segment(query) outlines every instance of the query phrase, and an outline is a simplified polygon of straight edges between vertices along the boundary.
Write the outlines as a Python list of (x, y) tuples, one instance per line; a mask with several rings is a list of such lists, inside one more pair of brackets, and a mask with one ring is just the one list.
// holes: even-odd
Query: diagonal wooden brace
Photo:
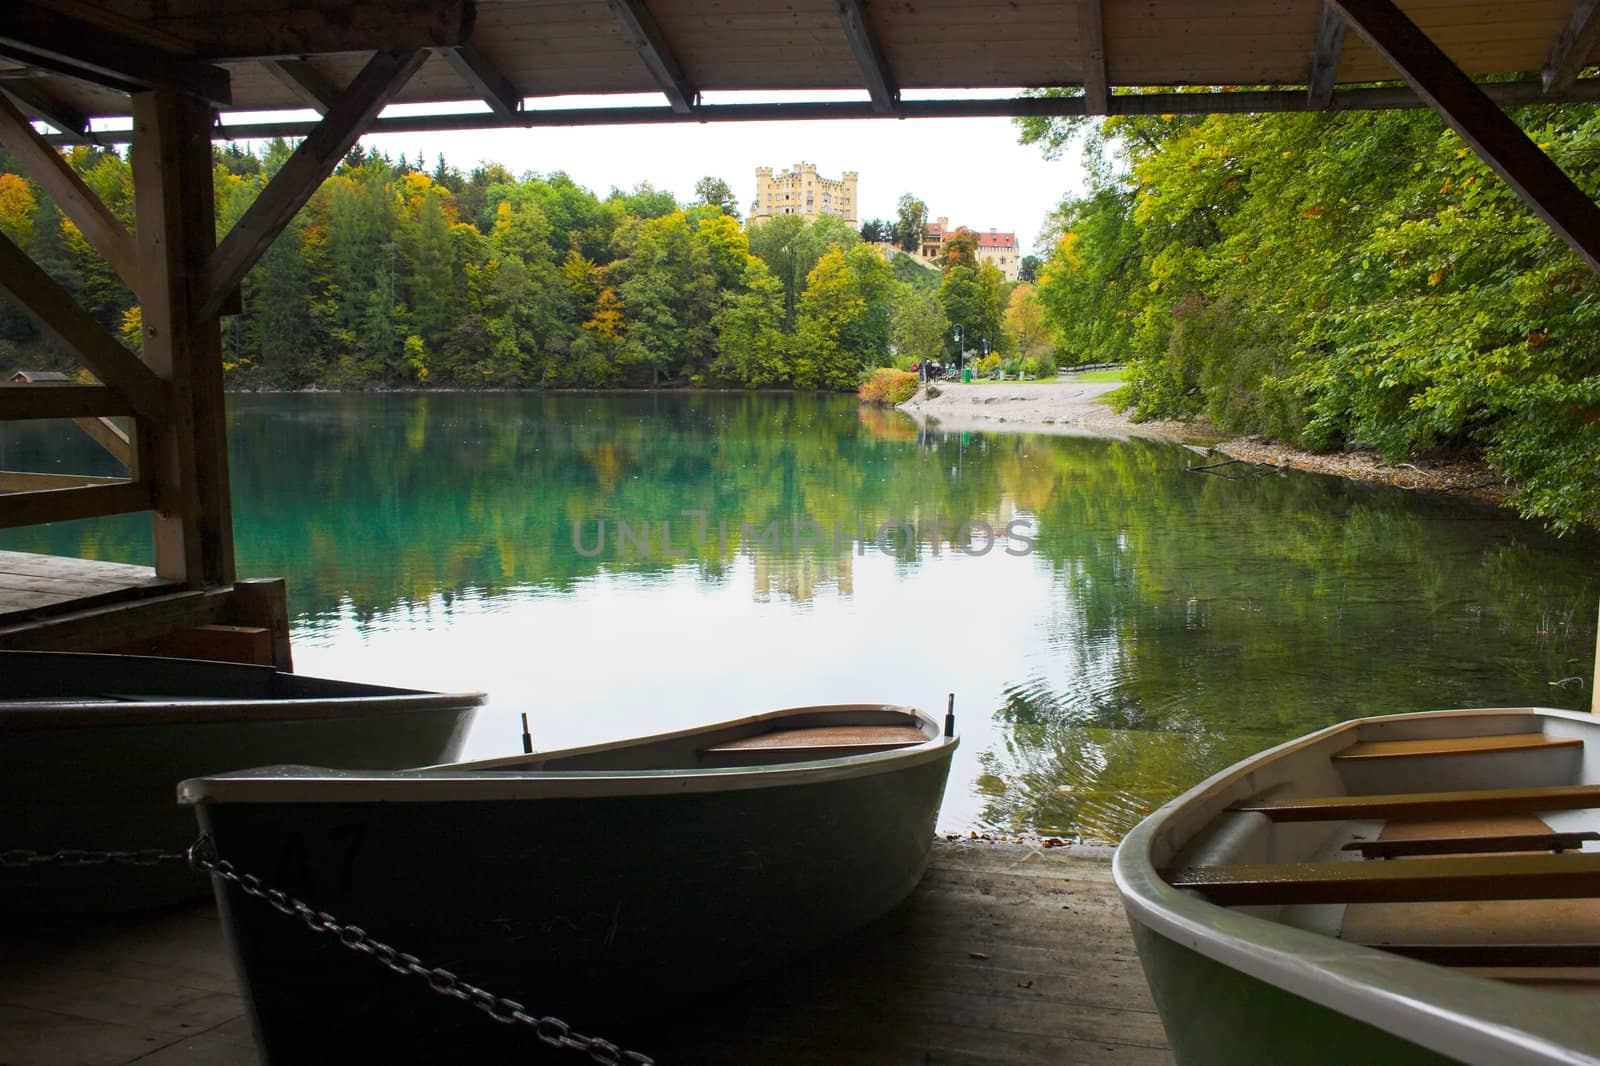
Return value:
[(67, 163), (60, 153), (35, 132), (30, 122), (4, 95), (0, 93), (0, 141), (20, 160), (30, 176), (42, 187), (130, 288), (137, 285), (137, 250), (131, 234)]
[(409, 52), (377, 52), (237, 222), (210, 257), (202, 275), (197, 280), (196, 319), (215, 318), (251, 268), (359, 138), (373, 118), (404, 85), (428, 55), (424, 49)]
[(140, 417), (158, 420), (165, 418), (169, 404), (166, 384), (134, 354), (108, 333), (76, 300), (13, 242), (0, 233), (0, 290), (11, 296), (18, 306), (43, 332), (97, 375), (101, 381), (125, 397)]
[(1600, 207), (1418, 27), (1390, 0), (1328, 0), (1329, 6), (1343, 13), (1357, 33), (1395, 68), (1414, 89), (1541, 218), (1596, 271), (1600, 271)]

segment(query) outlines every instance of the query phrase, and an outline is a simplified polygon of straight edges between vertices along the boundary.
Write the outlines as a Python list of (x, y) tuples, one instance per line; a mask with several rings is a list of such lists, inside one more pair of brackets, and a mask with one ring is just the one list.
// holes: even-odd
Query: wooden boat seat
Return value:
[(1439, 756), (1452, 756), (1542, 750), (1583, 746), (1580, 738), (1552, 738), (1540, 733), (1515, 734), (1388, 741), (1364, 741), (1353, 744), (1333, 756), (1334, 762)]
[(1372, 945), (1386, 951), (1438, 965), (1458, 967), (1507, 967), (1520, 968), (1549, 967), (1600, 967), (1600, 943), (1424, 943), (1384, 943)]
[(1260, 813), (1277, 822), (1308, 821), (1411, 819), (1421, 820), (1484, 815), (1527, 813), (1544, 811), (1600, 808), (1600, 785), (1589, 784), (1507, 789), (1489, 789), (1426, 793), (1412, 793), (1290, 798), (1239, 803), (1228, 810)]
[(777, 730), (741, 738), (703, 749), (708, 754), (760, 752), (764, 754), (787, 753), (810, 753), (833, 749), (854, 754), (867, 750), (889, 750), (921, 744), (928, 739), (921, 729), (911, 726), (890, 726), (859, 725), (810, 727)]
[(1177, 871), (1166, 879), (1176, 888), (1197, 890), (1219, 905), (1254, 905), (1534, 899), (1566, 899), (1600, 897), (1600, 852), (1541, 855), (1509, 855), (1482, 857), (1419, 858), (1401, 862), (1333, 862), (1199, 866)]
[(1449, 854), (1474, 854), (1504, 852), (1527, 852), (1550, 851), (1558, 854), (1568, 850), (1581, 850), (1585, 842), (1600, 841), (1600, 832), (1545, 832), (1491, 835), (1420, 837), (1408, 839), (1389, 839), (1355, 841), (1344, 845), (1341, 850), (1360, 852), (1363, 858), (1391, 859), (1398, 857)]

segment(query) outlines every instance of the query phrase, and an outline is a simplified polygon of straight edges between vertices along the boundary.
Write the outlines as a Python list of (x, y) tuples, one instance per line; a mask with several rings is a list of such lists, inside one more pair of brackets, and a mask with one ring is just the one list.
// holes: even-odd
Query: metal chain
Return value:
[(347, 924), (278, 889), (268, 887), (255, 875), (239, 873), (231, 862), (219, 858), (210, 837), (203, 835), (187, 850), (96, 851), (81, 849), (62, 849), (47, 853), (18, 848), (0, 852), (0, 867), (123, 865), (151, 866), (170, 861), (186, 861), (194, 870), (209, 873), (237, 886), (245, 894), (260, 899), (285, 915), (300, 918), (312, 932), (331, 935), (352, 952), (370, 957), (398, 975), (418, 977), (435, 993), (445, 998), (470, 1002), (494, 1021), (506, 1025), (520, 1024), (532, 1030), (536, 1037), (550, 1046), (581, 1053), (604, 1066), (654, 1066), (654, 1060), (640, 1052), (625, 1050), (602, 1038), (582, 1035), (558, 1018), (532, 1016), (521, 1003), (477, 987), (445, 969), (426, 966), (418, 959), (368, 935), (358, 926)]

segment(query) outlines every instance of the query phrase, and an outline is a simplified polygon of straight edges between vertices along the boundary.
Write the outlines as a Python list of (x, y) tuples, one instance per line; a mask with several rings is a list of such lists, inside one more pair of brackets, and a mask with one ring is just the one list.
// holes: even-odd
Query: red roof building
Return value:
[[(991, 263), (997, 267), (1008, 281), (1017, 281), (1020, 270), (1020, 256), (1016, 235), (1012, 232), (1002, 232), (991, 229), (987, 231), (972, 231), (977, 238), (977, 257), (980, 264)], [(919, 252), (925, 259), (937, 260), (941, 253), (944, 240), (957, 230), (949, 226), (949, 218), (942, 217), (929, 224)]]

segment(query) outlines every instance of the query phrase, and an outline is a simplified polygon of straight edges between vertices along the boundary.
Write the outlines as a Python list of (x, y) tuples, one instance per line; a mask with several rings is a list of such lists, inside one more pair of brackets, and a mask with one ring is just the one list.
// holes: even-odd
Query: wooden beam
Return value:
[(216, 623), (224, 618), (231, 605), (234, 590), (230, 587), (155, 595), (135, 600), (96, 606), (26, 622), (0, 625), (0, 648), (25, 650), (93, 651), (148, 637), (158, 636), (177, 628)]
[(0, 497), (0, 529), (150, 510), (153, 506), (152, 485), (142, 481), (121, 481), (114, 484), (11, 493)]
[[(513, 121), (488, 112), (382, 117), (371, 121), (365, 134), (411, 133), (512, 128), (551, 128), (628, 125), (882, 119), (867, 101), (699, 105), (686, 115), (661, 106), (558, 109), (528, 108)], [(1111, 115), (1207, 114), (1247, 114), (1309, 111), (1308, 95), (1303, 89), (1181, 93), (1121, 94), (1111, 96)], [(902, 99), (896, 117), (910, 119), (996, 117), (1074, 117), (1086, 114), (1083, 96), (952, 100)], [(1600, 101), (1600, 78), (1584, 78), (1565, 93), (1546, 98), (1537, 79), (1482, 85), (1487, 97), (1508, 107), (1539, 103)], [(1338, 112), (1418, 108), (1426, 105), (1410, 87), (1402, 86), (1336, 90), (1327, 110)], [(218, 141), (305, 137), (317, 127), (314, 119), (223, 124), (212, 131)], [(126, 143), (128, 132), (108, 130), (96, 134), (105, 143)]]
[(378, 52), (369, 62), (236, 223), (211, 256), (199, 281), (194, 313), (200, 320), (217, 316), (230, 294), (295, 214), (306, 203), (387, 102), (399, 91), (428, 55), (423, 49), (406, 53)]
[(131, 158), (134, 179), (141, 282), (138, 291), (144, 329), (144, 355), (152, 370), (171, 385), (173, 404), (166, 420), (139, 420), (135, 453), (141, 476), (154, 484), (157, 513), (151, 519), (157, 575), (195, 587), (231, 584), (235, 574), (227, 453), (220, 324), (216, 317), (196, 315), (196, 284), (215, 247), (211, 110), (195, 98), (169, 91), (136, 94), (132, 99), (135, 133)]
[(129, 435), (107, 417), (92, 418), (85, 417), (73, 420), (79, 429), (128, 470), (131, 476), (138, 477), (137, 458)]
[(298, 95), (307, 106), (324, 115), (332, 106), (338, 95), (338, 89), (314, 67), (300, 59), (264, 60), (262, 66), (285, 86)]
[(127, 415), (134, 411), (126, 397), (103, 385), (84, 385), (68, 384), (38, 385), (0, 384), (0, 421), (61, 418), (81, 418), (105, 415)]
[(896, 112), (900, 96), (900, 89), (884, 56), (878, 37), (869, 20), (862, 0), (836, 0), (836, 6), (844, 34), (850, 46), (869, 93), (874, 111), (885, 116)]
[(1341, 58), (1347, 23), (1337, 10), (1325, 4), (1321, 10), (1319, 26), (1313, 50), (1310, 73), (1308, 77), (1308, 105), (1314, 109), (1326, 109), (1331, 102)]
[(166, 386), (154, 373), (79, 306), (75, 299), (4, 235), (0, 233), (0, 287), (37, 326), (66, 352), (78, 359), (111, 388), (127, 398), (137, 415), (158, 420), (168, 411)]
[(0, 83), (0, 90), (11, 97), (18, 107), (31, 117), (45, 122), (60, 132), (61, 136), (71, 143), (95, 143), (88, 116), (52, 93), (37, 80), (27, 79), (8, 79)]
[(473, 91), (488, 104), (494, 113), (505, 119), (517, 119), (524, 108), (524, 96), (501, 71), (474, 45), (466, 43), (455, 47), (440, 50), (440, 54)]
[(271, 661), (280, 671), (293, 672), (291, 636), (287, 606), (286, 582), (281, 578), (243, 579), (234, 584), (233, 619), (239, 625), (261, 627), (269, 632), (271, 643)]
[(1091, 115), (1106, 115), (1110, 113), (1110, 97), (1104, 40), (1102, 0), (1079, 0), (1078, 11), (1085, 113)]
[(89, 188), (60, 154), (37, 134), (28, 120), (4, 95), (0, 95), (0, 140), (20, 161), (30, 177), (37, 182), (130, 288), (137, 286), (137, 257), (133, 237), (95, 192)]
[(213, 61), (278, 59), (297, 60), (324, 55), (455, 47), (471, 40), (475, 17), (474, 0), (340, 0), (336, 3), (195, 3), (159, 5), (180, 13), (158, 14), (144, 24), (192, 42), (197, 58)]
[[(44, 490), (55, 490), (85, 486), (127, 484), (129, 479), (121, 477), (113, 477), (19, 471), (0, 471), (0, 493), (22, 493)], [(0, 497), (0, 503), (4, 502), (5, 497)]]
[(1441, 116), (1593, 270), (1600, 272), (1600, 208), (1500, 108), (1437, 47), (1391, 0), (1327, 0), (1341, 11), (1360, 36), (1392, 65)]
[(211, 66), (66, 13), (49, 4), (28, 0), (8, 0), (7, 16), (0, 24), (0, 52), (17, 61), (127, 93), (160, 86), (193, 95), (218, 106), (231, 104), (230, 77), (225, 69)]
[(1600, 40), (1600, 0), (1576, 0), (1568, 22), (1555, 41), (1542, 71), (1542, 82), (1546, 92), (1557, 92), (1571, 87), (1582, 68), (1589, 64), (1589, 59)]
[(699, 101), (699, 92), (689, 80), (661, 28), (642, 0), (608, 0), (612, 14), (628, 41), (632, 45), (666, 97), (674, 113), (688, 115), (696, 111)]

